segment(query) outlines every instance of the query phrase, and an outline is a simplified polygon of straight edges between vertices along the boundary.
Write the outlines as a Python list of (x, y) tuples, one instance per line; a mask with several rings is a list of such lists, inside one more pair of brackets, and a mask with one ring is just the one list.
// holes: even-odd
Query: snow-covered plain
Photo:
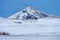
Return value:
[(49, 18), (51, 19), (47, 18), (40, 18), (42, 19), (34, 20), (23, 20), (25, 21), (19, 20), (17, 20), (13, 19), (15, 20), (11, 19), (1, 19), (0, 22), (0, 31), (6, 32), (10, 34), (11, 35), (60, 35), (60, 19), (56, 18)]
[(0, 36), (0, 40), (60, 40), (60, 36)]

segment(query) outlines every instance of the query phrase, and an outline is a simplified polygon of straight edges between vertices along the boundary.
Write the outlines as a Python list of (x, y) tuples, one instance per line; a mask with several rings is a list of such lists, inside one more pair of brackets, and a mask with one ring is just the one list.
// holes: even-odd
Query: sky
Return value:
[(20, 11), (29, 6), (33, 6), (33, 7), (45, 12), (52, 15), (56, 15), (60, 16), (60, 0), (0, 0), (0, 17), (2, 17), (6, 18)]

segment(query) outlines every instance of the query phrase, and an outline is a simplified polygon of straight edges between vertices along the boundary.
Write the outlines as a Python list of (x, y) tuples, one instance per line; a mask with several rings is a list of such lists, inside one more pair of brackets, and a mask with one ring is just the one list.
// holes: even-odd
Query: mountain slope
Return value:
[(25, 20), (30, 19), (37, 19), (45, 17), (48, 17), (48, 15), (41, 11), (40, 11), (33, 7), (28, 7), (24, 9), (25, 10), (20, 11), (13, 15), (7, 18), (17, 19), (21, 19)]

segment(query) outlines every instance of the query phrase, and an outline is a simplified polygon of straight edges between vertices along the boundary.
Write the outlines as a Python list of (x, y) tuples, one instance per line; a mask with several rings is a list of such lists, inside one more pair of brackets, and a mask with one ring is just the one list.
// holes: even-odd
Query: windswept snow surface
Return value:
[(47, 18), (40, 18), (42, 19), (34, 20), (26, 20), (22, 21), (24, 20), (11, 19), (0, 19), (0, 31), (6, 32), (10, 34), (11, 35), (60, 35), (60, 19), (56, 18), (49, 18), (51, 19)]

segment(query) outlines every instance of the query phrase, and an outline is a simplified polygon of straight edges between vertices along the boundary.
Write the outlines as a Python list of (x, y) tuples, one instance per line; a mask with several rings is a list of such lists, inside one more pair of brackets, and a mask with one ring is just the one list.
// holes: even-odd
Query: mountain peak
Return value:
[(30, 9), (32, 10), (35, 9), (33, 10), (37, 9), (32, 6), (28, 6), (27, 8), (26, 6), (26, 9)]
[(13, 15), (7, 18), (18, 19), (26, 20), (29, 19), (37, 19), (45, 17), (48, 17), (48, 15), (43, 12), (38, 10), (35, 8), (31, 6), (30, 6), (26, 8), (21, 11), (20, 11)]

